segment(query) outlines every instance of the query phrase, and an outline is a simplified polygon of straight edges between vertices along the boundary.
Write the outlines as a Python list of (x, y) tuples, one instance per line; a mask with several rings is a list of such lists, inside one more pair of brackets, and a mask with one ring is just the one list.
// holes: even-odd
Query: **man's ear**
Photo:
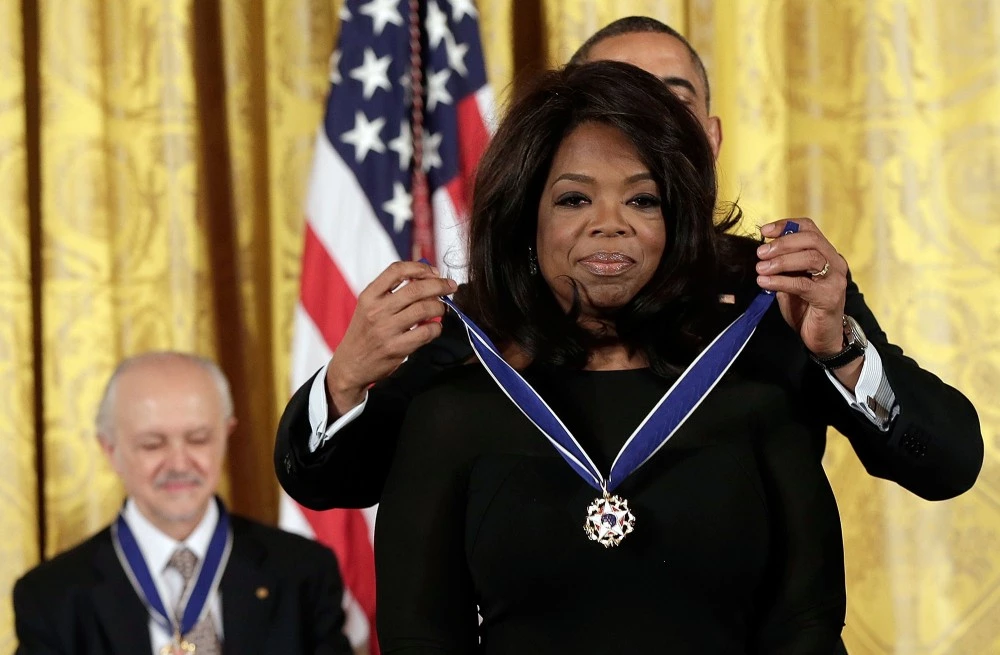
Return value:
[(713, 154), (713, 158), (717, 160), (720, 152), (723, 138), (723, 131), (721, 119), (717, 116), (709, 116), (705, 128)]
[(109, 435), (99, 433), (97, 436), (98, 443), (109, 465), (113, 470), (117, 470), (114, 456), (116, 445), (112, 437)]
[(227, 440), (234, 433), (238, 423), (238, 420), (234, 417), (229, 417), (226, 422), (226, 434)]

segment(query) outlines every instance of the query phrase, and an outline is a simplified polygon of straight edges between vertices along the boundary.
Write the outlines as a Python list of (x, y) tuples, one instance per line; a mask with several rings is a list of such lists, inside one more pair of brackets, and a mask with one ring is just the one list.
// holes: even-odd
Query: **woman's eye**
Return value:
[(656, 196), (648, 194), (643, 194), (636, 196), (629, 200), (628, 204), (635, 206), (642, 209), (649, 208), (658, 208), (661, 204), (660, 199)]
[(589, 199), (584, 195), (577, 193), (568, 193), (561, 196), (556, 200), (556, 204), (560, 206), (577, 207), (588, 203)]

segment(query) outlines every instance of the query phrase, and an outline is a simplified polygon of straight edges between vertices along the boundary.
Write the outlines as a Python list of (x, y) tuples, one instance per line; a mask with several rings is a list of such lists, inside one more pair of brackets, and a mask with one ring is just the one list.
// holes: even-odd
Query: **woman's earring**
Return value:
[(529, 245), (528, 252), (528, 261), (529, 273), (533, 276), (537, 275), (539, 271), (538, 267), (538, 263), (534, 248)]

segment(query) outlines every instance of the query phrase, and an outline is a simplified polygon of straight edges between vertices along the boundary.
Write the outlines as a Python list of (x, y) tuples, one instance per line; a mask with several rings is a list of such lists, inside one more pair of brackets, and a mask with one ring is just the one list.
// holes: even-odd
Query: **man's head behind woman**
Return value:
[[(747, 240), (723, 234), (740, 218), (736, 207), (718, 221), (716, 214), (717, 188), (712, 149), (699, 122), (659, 79), (633, 66), (613, 61), (574, 65), (543, 75), (512, 104), (479, 165), (470, 229), (469, 310), (497, 341), (518, 347), (537, 361), (583, 368), (589, 352), (607, 340), (617, 340), (644, 356), (655, 372), (666, 374), (687, 364), (719, 328), (718, 296), (724, 283), (746, 275)], [(645, 284), (616, 307), (589, 307), (588, 271), (569, 265), (569, 270), (548, 281), (545, 268), (535, 274), (534, 256), (543, 263), (552, 253), (532, 251), (549, 241), (539, 238), (540, 203), (546, 191), (550, 170), (561, 148), (582, 127), (589, 134), (605, 134), (618, 139), (633, 161), (650, 176), (666, 234), (661, 257)], [(602, 240), (593, 234), (580, 237), (613, 246), (637, 235), (627, 226)], [(556, 300), (564, 282), (574, 291), (571, 307)], [(577, 159), (579, 165), (607, 174), (602, 162)], [(596, 317), (584, 327), (579, 318)], [(621, 198), (631, 209), (636, 204)]]

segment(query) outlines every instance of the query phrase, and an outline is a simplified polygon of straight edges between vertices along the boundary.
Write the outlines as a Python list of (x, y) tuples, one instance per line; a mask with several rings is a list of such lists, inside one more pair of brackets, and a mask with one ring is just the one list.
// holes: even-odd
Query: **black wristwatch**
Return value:
[(863, 356), (868, 346), (868, 341), (861, 327), (855, 319), (845, 314), (843, 318), (844, 349), (837, 354), (825, 357), (818, 357), (810, 352), (810, 358), (826, 370), (834, 370), (847, 365)]

